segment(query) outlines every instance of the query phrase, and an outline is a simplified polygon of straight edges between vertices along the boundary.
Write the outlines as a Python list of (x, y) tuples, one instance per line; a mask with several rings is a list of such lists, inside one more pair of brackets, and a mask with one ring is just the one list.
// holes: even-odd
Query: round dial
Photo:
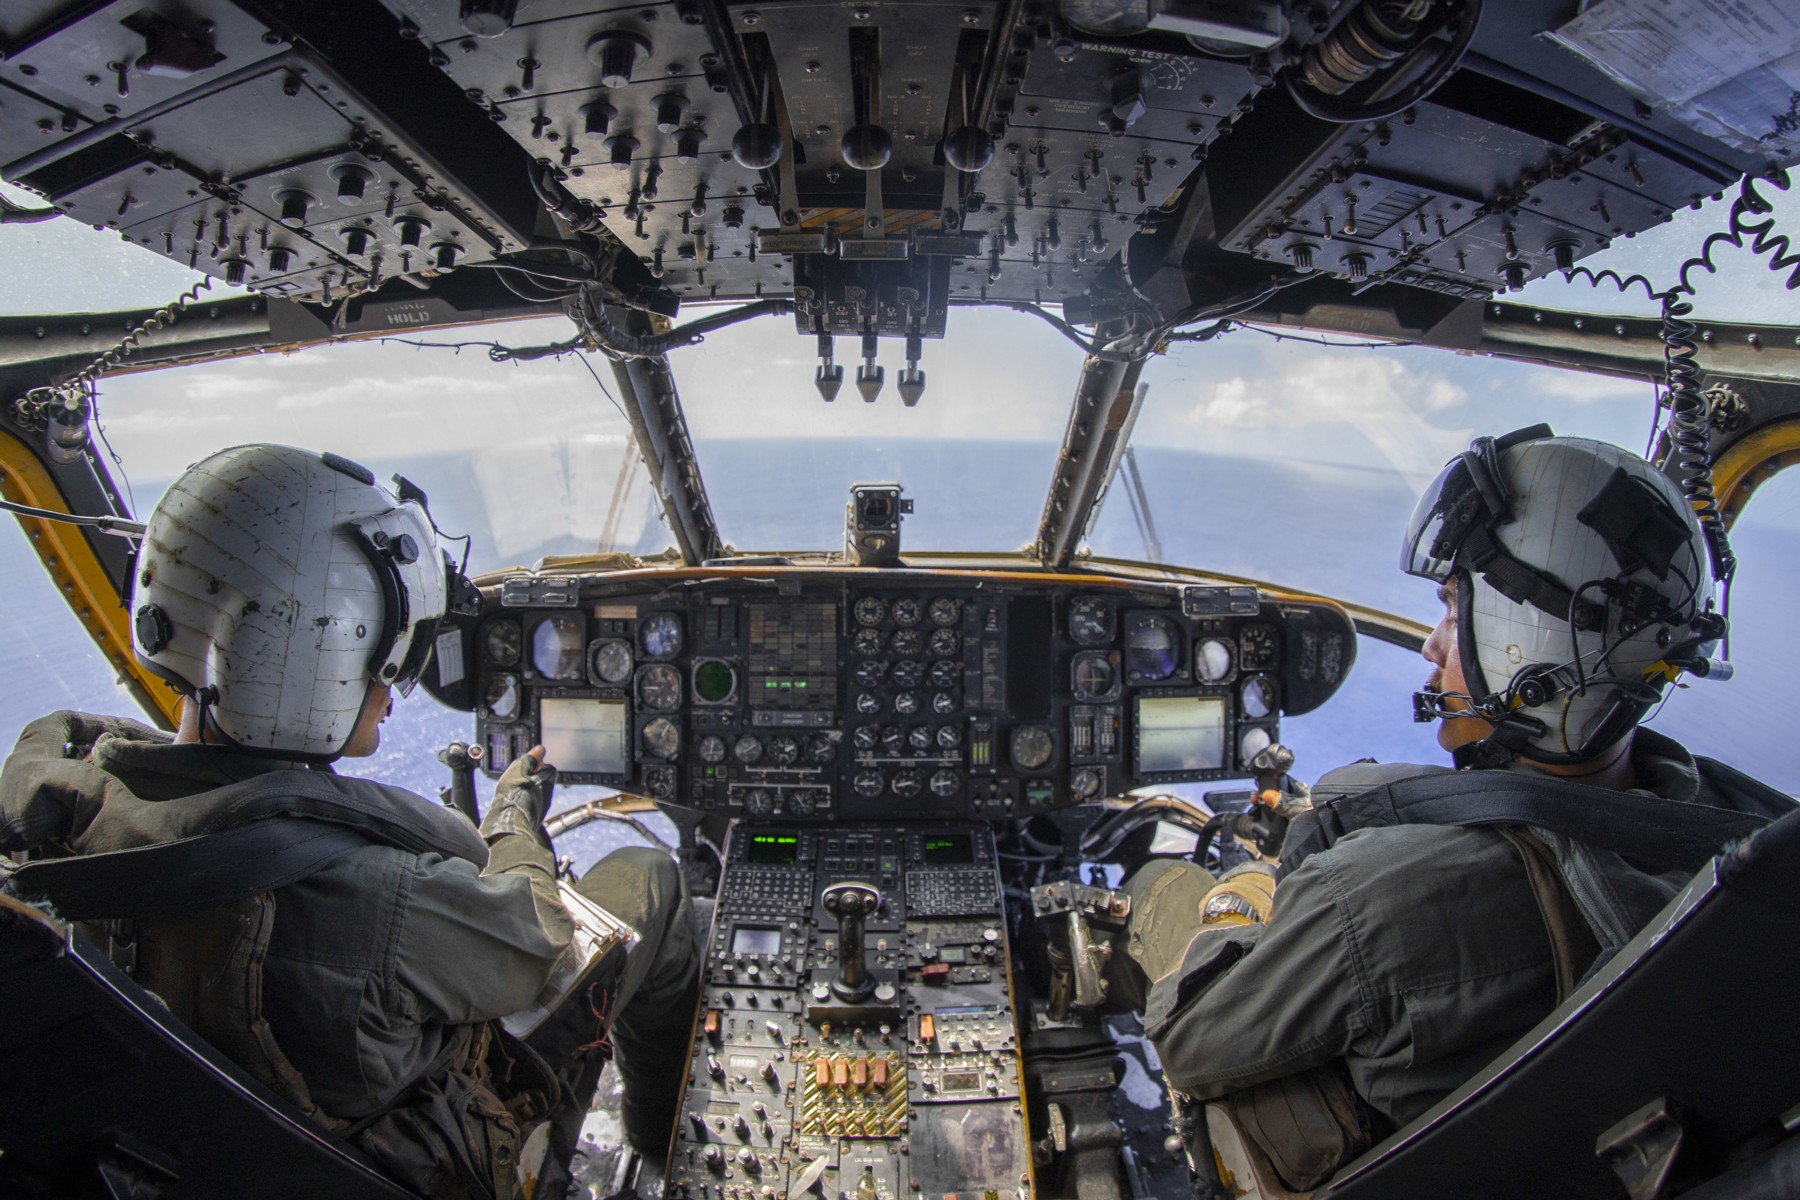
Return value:
[(754, 788), (749, 790), (745, 798), (745, 807), (749, 815), (761, 817), (771, 815), (774, 810), (774, 794), (767, 788)]
[(836, 758), (837, 744), (832, 738), (822, 735), (815, 735), (809, 739), (806, 745), (806, 756), (809, 762), (822, 765), (830, 763)]
[(863, 725), (856, 728), (852, 736), (854, 748), (859, 751), (872, 751), (879, 744), (880, 734), (878, 727), (871, 725)]
[(1075, 655), (1072, 667), (1073, 689), (1077, 700), (1090, 701), (1108, 698), (1116, 691), (1119, 681), (1115, 654), (1103, 651), (1084, 651)]
[(923, 652), (925, 641), (920, 631), (912, 629), (900, 629), (893, 634), (890, 644), (890, 649), (894, 655), (903, 658), (916, 657)]
[(896, 624), (910, 627), (918, 624), (922, 616), (922, 606), (917, 599), (908, 597), (895, 600), (890, 611)]
[(878, 630), (865, 628), (857, 631), (853, 640), (854, 649), (857, 654), (865, 657), (879, 655), (883, 650), (885, 643), (882, 635)]
[(954, 629), (936, 629), (930, 636), (928, 645), (931, 654), (936, 657), (947, 659), (954, 658), (961, 650), (961, 640), (959, 635)]
[(1265, 677), (1257, 676), (1245, 680), (1240, 691), (1241, 704), (1244, 715), (1252, 719), (1260, 719), (1269, 716), (1274, 709), (1275, 703), (1274, 688), (1272, 682)]
[(940, 769), (932, 773), (929, 780), (930, 792), (941, 798), (948, 798), (954, 795), (960, 787), (960, 777), (957, 771), (950, 769)]
[(1181, 633), (1172, 620), (1163, 616), (1139, 614), (1129, 620), (1126, 635), (1126, 662), (1132, 679), (1151, 681), (1166, 680), (1175, 673), (1181, 658)]
[(1114, 611), (1111, 603), (1105, 600), (1091, 597), (1076, 600), (1070, 606), (1068, 620), (1070, 637), (1080, 645), (1095, 646), (1107, 644), (1112, 640), (1114, 627)]
[(1024, 725), (1014, 729), (1010, 739), (1011, 759), (1015, 766), (1028, 770), (1037, 770), (1048, 764), (1054, 752), (1054, 741), (1049, 731), (1042, 726)]
[(923, 681), (925, 674), (925, 665), (917, 660), (907, 659), (895, 664), (892, 674), (894, 686), (902, 688), (915, 688)]
[(954, 724), (944, 724), (937, 728), (935, 738), (938, 747), (945, 750), (954, 750), (960, 746), (960, 729)]
[(650, 756), (667, 761), (676, 758), (680, 749), (681, 735), (679, 726), (668, 717), (657, 717), (645, 724), (642, 733), (642, 742), (645, 750)]
[(629, 678), (633, 665), (633, 657), (630, 645), (623, 640), (604, 640), (594, 643), (590, 653), (590, 665), (594, 677), (602, 683), (613, 686), (620, 686)]
[(774, 765), (787, 766), (797, 763), (801, 748), (795, 738), (787, 735), (777, 735), (769, 742), (769, 758)]
[(955, 711), (957, 706), (955, 696), (949, 691), (940, 691), (933, 694), (931, 703), (932, 711), (939, 715), (947, 715)]
[(880, 696), (872, 692), (865, 691), (858, 693), (855, 699), (855, 706), (858, 713), (864, 715), (873, 715), (879, 713), (883, 707)]
[(531, 637), (531, 661), (538, 674), (545, 679), (566, 681), (577, 680), (581, 677), (585, 655), (582, 624), (577, 616), (558, 614), (540, 621), (533, 630)]
[(665, 663), (652, 663), (640, 669), (637, 679), (637, 692), (640, 705), (645, 709), (661, 712), (672, 712), (679, 708), (682, 696), (682, 682), (679, 670), (673, 666)]
[(1239, 636), (1240, 661), (1245, 670), (1265, 670), (1274, 663), (1276, 646), (1274, 627), (1261, 624), (1252, 624), (1241, 628)]
[(929, 676), (932, 686), (940, 688), (953, 688), (959, 683), (963, 672), (961, 663), (940, 659), (931, 665)]
[(894, 794), (903, 798), (915, 797), (922, 791), (923, 779), (918, 771), (910, 769), (902, 769), (895, 773), (890, 785)]
[(738, 761), (747, 765), (756, 763), (762, 758), (764, 750), (763, 744), (760, 739), (753, 735), (746, 734), (738, 737), (732, 747), (733, 755)]
[(702, 762), (711, 765), (715, 765), (724, 761), (727, 753), (727, 747), (724, 739), (714, 734), (708, 734), (701, 739), (697, 747), (697, 752)]
[(1076, 769), (1071, 775), (1071, 790), (1074, 795), (1085, 800), (1098, 799), (1103, 786), (1103, 775), (1098, 767), (1089, 766)]
[(797, 815), (810, 815), (814, 810), (816, 801), (814, 789), (806, 788), (798, 788), (788, 792), (786, 796), (788, 812)]
[(639, 646), (644, 654), (651, 659), (662, 660), (670, 659), (679, 654), (683, 646), (682, 626), (679, 617), (672, 613), (654, 613), (640, 623), (638, 631)]
[(735, 670), (728, 664), (718, 659), (705, 659), (697, 662), (694, 667), (694, 690), (697, 698), (701, 703), (714, 704), (726, 702), (735, 694), (737, 683)]
[(929, 618), (933, 624), (945, 628), (953, 626), (959, 621), (961, 614), (961, 603), (953, 597), (939, 597), (932, 600), (929, 606)]
[(511, 620), (496, 620), (488, 624), (484, 630), (483, 643), (489, 661), (496, 666), (511, 667), (518, 663), (522, 644), (522, 636), (518, 622)]
[(520, 695), (517, 678), (509, 673), (489, 677), (484, 696), (484, 704), (490, 717), (501, 720), (510, 720), (518, 714)]
[(864, 770), (856, 773), (852, 781), (852, 786), (857, 795), (867, 798), (871, 798), (880, 794), (883, 788), (883, 778), (879, 771), (873, 770)]
[(1206, 638), (1195, 648), (1195, 676), (1198, 681), (1206, 683), (1221, 683), (1230, 675), (1234, 656), (1230, 643), (1220, 638)]
[(856, 601), (853, 611), (856, 620), (861, 626), (870, 627), (879, 625), (887, 613), (887, 604), (878, 597), (866, 596)]
[(854, 679), (859, 686), (866, 689), (880, 686), (887, 669), (882, 661), (866, 659), (858, 663), (854, 673)]
[(1254, 757), (1272, 744), (1272, 738), (1267, 728), (1252, 726), (1244, 730), (1240, 737), (1239, 750), (1239, 763), (1247, 771)]
[(884, 751), (890, 754), (897, 754), (905, 745), (905, 732), (902, 727), (897, 724), (891, 724), (883, 727), (881, 731), (881, 741)]
[(893, 700), (894, 712), (903, 715), (911, 715), (920, 711), (921, 705), (919, 693), (911, 691), (896, 693)]
[(675, 792), (675, 778), (674, 769), (670, 767), (649, 767), (645, 773), (648, 791), (653, 799), (671, 799)]
[(918, 725), (910, 729), (908, 735), (909, 745), (914, 749), (922, 752), (930, 749), (934, 740), (931, 728), (926, 725)]

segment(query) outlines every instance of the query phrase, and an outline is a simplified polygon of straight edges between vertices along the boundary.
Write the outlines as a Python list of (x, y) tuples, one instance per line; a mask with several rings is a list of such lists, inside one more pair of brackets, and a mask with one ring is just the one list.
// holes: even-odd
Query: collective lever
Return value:
[(478, 826), (481, 819), (476, 800), (473, 774), (482, 757), (482, 748), (478, 745), (470, 745), (455, 740), (437, 754), (439, 758), (451, 771), (451, 786), (439, 790), (442, 803), (461, 813)]
[(864, 936), (866, 918), (878, 910), (883, 900), (877, 888), (861, 883), (841, 883), (828, 888), (822, 893), (823, 908), (838, 919), (838, 973), (831, 985), (832, 990), (841, 1000), (860, 1003), (873, 992), (875, 985), (866, 968)]

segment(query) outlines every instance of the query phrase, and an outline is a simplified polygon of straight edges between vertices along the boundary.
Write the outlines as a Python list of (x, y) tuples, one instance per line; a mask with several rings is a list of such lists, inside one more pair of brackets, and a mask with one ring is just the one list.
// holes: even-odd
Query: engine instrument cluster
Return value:
[(1342, 610), (1326, 602), (1259, 595), (1256, 589), (1129, 583), (1101, 576), (1020, 577), (962, 573), (777, 568), (705, 575), (677, 572), (617, 581), (519, 576), (484, 592), (484, 614), (464, 635), (474, 674), (458, 683), (476, 711), (486, 770), (494, 774), (539, 741), (566, 780), (614, 786), (674, 805), (763, 821), (880, 820), (898, 816), (993, 819), (1095, 800), (1144, 784), (1245, 776), (1250, 759), (1278, 737), (1279, 714), (1309, 711), (1334, 692), (1354, 658), (1354, 630)]

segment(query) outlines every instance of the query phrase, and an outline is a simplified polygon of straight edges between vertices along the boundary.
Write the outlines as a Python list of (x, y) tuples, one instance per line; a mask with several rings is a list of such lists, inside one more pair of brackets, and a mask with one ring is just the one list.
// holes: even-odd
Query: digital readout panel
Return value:
[(832, 603), (747, 604), (749, 635), (746, 658), (749, 707), (755, 709), (822, 711), (837, 708), (837, 605)]
[(566, 772), (612, 775), (620, 775), (628, 772), (626, 704), (622, 701), (546, 697), (540, 703), (540, 736), (549, 763)]
[(1137, 751), (1136, 772), (1141, 775), (1218, 770), (1225, 766), (1226, 704), (1222, 697), (1177, 696), (1173, 697), (1141, 697), (1137, 702)]

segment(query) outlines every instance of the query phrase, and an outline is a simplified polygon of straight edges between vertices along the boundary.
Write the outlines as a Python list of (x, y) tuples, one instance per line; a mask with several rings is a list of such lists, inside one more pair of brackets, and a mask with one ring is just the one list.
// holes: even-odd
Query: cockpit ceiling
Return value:
[[(1535, 37), (1565, 19), (1566, 4), (1437, 0), (1394, 74), (1447, 75), (1429, 96), (1379, 119), (1342, 121), (1345, 112), (1379, 112), (1382, 72), (1321, 104), (1321, 65), (1368, 33), (1375, 5), (1344, 0), (1304, 8), (1251, 3), (1223, 46), (1090, 3), (724, 3), (689, 0), (600, 9), (567, 0), (395, 0), (351, 6), (291, 2), (22, 0), (0, 15), (0, 172), (74, 217), (197, 270), (278, 297), (328, 303), (403, 279), (418, 286), (582, 231), (597, 236), (623, 301), (669, 316), (683, 302), (792, 296), (801, 332), (937, 337), (960, 302), (1060, 303), (1074, 320), (1101, 320), (1147, 301), (1167, 318), (1278, 280), (1358, 289), (1388, 281), (1462, 299), (1516, 287), (1669, 217), (1765, 162), (1649, 108), (1576, 57)], [(510, 270), (522, 291), (567, 282)], [(1480, 14), (1461, 59), (1458, 41)]]

